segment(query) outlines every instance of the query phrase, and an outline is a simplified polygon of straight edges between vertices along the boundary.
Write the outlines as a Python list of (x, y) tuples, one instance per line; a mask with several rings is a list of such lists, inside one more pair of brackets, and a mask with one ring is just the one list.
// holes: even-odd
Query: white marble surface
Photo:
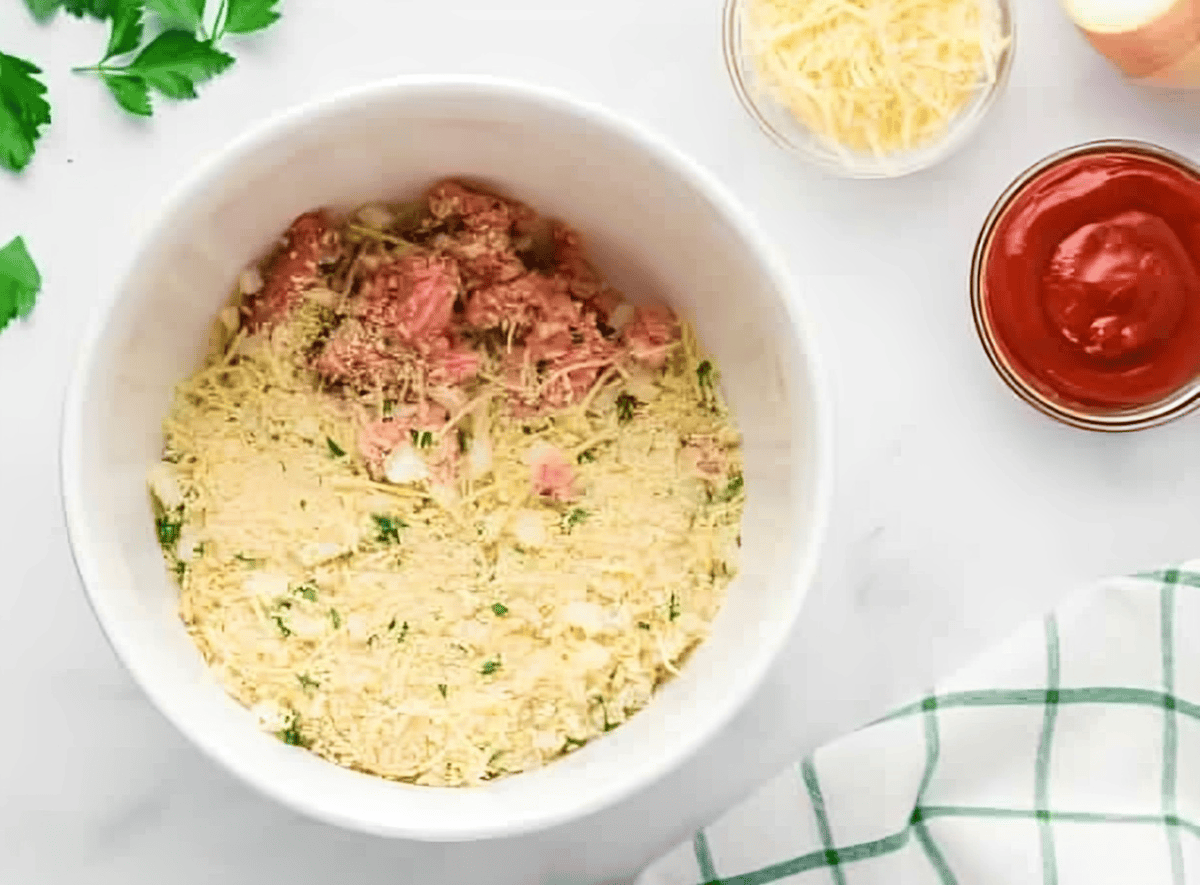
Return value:
[[(93, 60), (104, 42), (100, 26), (62, 18), (51, 30), (32, 25), (18, 0), (0, 3), (0, 50), (30, 57), (47, 69), (56, 118), (28, 175), (0, 177), (0, 242), (23, 232), (45, 272), (45, 292), (33, 318), (0, 336), (0, 719), (0, 883), (250, 882), (567, 883), (614, 881), (636, 869), (815, 743), (864, 721), (1092, 577), (1196, 555), (1200, 547), (1200, 416), (1130, 437), (1095, 436), (1057, 426), (1019, 402), (996, 380), (973, 335), (966, 290), (969, 253), (980, 223), (996, 194), (1020, 169), (1056, 148), (1098, 136), (1142, 136), (1200, 158), (1196, 108), (1122, 84), (1083, 44), (1050, 0), (1017, 0), (1019, 44), (1011, 86), (973, 144), (936, 170), (894, 183), (825, 180), (776, 150), (750, 124), (727, 87), (718, 44), (719, 0), (397, 0), (285, 1), (285, 19), (262, 39), (244, 42), (234, 71), (208, 87), (198, 102), (164, 108), (149, 126), (120, 116), (96, 82), (68, 72)], [(432, 847), (373, 839), (304, 821), (244, 788), (201, 756), (153, 710), (112, 657), (91, 616), (71, 563), (59, 506), (57, 468), (60, 398), (82, 321), (164, 191), (198, 160), (268, 114), (319, 94), (388, 75), (432, 71), (501, 73), (566, 88), (629, 114), (666, 134), (722, 177), (776, 235), (803, 281), (832, 373), (839, 416), (837, 507), (823, 571), (793, 643), (761, 693), (713, 746), (663, 782), (613, 810), (560, 830), (504, 843)]]

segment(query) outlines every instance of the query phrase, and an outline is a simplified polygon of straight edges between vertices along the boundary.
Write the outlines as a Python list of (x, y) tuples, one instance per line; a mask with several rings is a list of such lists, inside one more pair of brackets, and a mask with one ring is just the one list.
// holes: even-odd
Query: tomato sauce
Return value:
[(1200, 375), (1200, 175), (1181, 166), (1132, 149), (1075, 155), (1038, 173), (1018, 191), (996, 220), (983, 268), (983, 302), (995, 342), (1015, 372), (1043, 394), (1084, 409), (1126, 410), (1157, 403)]

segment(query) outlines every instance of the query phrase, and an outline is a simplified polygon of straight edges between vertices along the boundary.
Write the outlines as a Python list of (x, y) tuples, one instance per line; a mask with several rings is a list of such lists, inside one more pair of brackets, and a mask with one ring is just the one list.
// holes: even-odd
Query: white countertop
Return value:
[[(1200, 416), (1130, 436), (1099, 436), (1060, 427), (1015, 399), (993, 374), (974, 336), (965, 282), (978, 226), (998, 193), (1023, 168), (1059, 147), (1098, 137), (1141, 137), (1200, 158), (1197, 106), (1125, 85), (1082, 43), (1051, 0), (1017, 0), (1018, 49), (1011, 84), (979, 135), (963, 152), (931, 172), (894, 182), (845, 182), (822, 178), (772, 146), (751, 124), (728, 87), (719, 49), (719, 0), (443, 0), (285, 1), (281, 24), (237, 48), (238, 64), (193, 102), (163, 107), (149, 125), (120, 115), (98, 82), (68, 72), (100, 54), (102, 26), (64, 17), (42, 30), (11, 0), (0, 4), (0, 50), (33, 59), (47, 70), (55, 119), (27, 175), (0, 175), (0, 243), (22, 232), (44, 273), (45, 289), (32, 319), (0, 333), (0, 686), (0, 882), (105, 885), (158, 881), (181, 885), (249, 881), (523, 885), (601, 882), (627, 876), (810, 747), (874, 716), (1089, 579), (1200, 553)], [(715, 745), (649, 791), (586, 822), (505, 843), (433, 847), (368, 838), (303, 820), (250, 791), (205, 759), (152, 709), (112, 656), (90, 613), (71, 562), (59, 502), (57, 463), (60, 399), (85, 314), (109, 285), (164, 190), (226, 140), (278, 110), (349, 85), (406, 72), (494, 73), (557, 86), (611, 106), (663, 132), (724, 179), (776, 236), (804, 284), (832, 376), (839, 421), (837, 504), (822, 575), (789, 650), (757, 697)]]

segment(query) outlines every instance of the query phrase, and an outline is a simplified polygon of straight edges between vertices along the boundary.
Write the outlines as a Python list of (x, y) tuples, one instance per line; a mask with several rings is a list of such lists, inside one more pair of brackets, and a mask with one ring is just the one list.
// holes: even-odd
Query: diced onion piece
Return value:
[(607, 324), (616, 331), (621, 331), (633, 318), (635, 313), (635, 309), (633, 305), (626, 301), (624, 301), (615, 307), (609, 316)]
[(160, 461), (151, 468), (148, 475), (148, 482), (151, 492), (165, 510), (174, 510), (183, 505), (184, 501), (183, 494), (170, 463)]
[(388, 481), (394, 484), (402, 484), (419, 482), (428, 478), (429, 474), (427, 465), (409, 442), (402, 442), (388, 457), (384, 466), (384, 472)]
[(262, 602), (270, 603), (279, 598), (287, 595), (289, 588), (289, 579), (286, 574), (264, 571), (255, 571), (246, 576), (243, 585), (246, 593)]
[(468, 453), (468, 465), (471, 478), (476, 479), (482, 478), (492, 471), (493, 453), (491, 441), (487, 438), (476, 436), (471, 441)]
[(538, 548), (546, 545), (548, 538), (548, 532), (545, 519), (541, 513), (535, 510), (524, 510), (518, 512), (513, 518), (511, 525), (511, 531), (518, 542), (524, 546)]
[(369, 204), (361, 208), (357, 214), (357, 218), (364, 226), (377, 230), (383, 230), (390, 226), (395, 220), (393, 213), (384, 206), (377, 204)]
[(238, 287), (242, 295), (247, 296), (256, 294), (261, 291), (264, 285), (264, 281), (260, 272), (257, 267), (251, 266), (242, 271), (238, 279)]

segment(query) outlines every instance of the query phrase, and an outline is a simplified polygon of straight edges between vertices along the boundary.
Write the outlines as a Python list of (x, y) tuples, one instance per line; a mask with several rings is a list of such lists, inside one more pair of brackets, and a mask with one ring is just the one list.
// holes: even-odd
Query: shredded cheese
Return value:
[(743, 37), (756, 76), (765, 91), (826, 143), (838, 149), (881, 156), (915, 149), (937, 141), (981, 86), (995, 81), (998, 59), (1008, 43), (1000, 28), (1000, 15), (996, 0), (746, 0), (742, 20)]
[[(338, 764), (388, 778), (424, 785), (464, 786), (539, 766), (614, 728), (641, 709), (706, 636), (736, 569), (742, 504), (740, 439), (716, 387), (715, 373), (686, 323), (661, 372), (604, 371), (580, 401), (548, 414), (518, 419), (490, 382), (447, 400), (460, 406), (430, 440), (398, 445), (381, 479), (353, 443), (364, 412), (363, 400), (329, 389), (301, 357), (319, 341), (330, 307), (310, 298), (273, 330), (250, 333), (219, 319), (206, 365), (180, 385), (164, 425), (164, 457), (148, 474), (166, 561), (180, 580), (180, 615), (204, 658), (231, 695), (254, 713), (263, 728)], [(574, 476), (575, 495), (566, 501), (535, 494), (530, 466), (549, 452), (564, 458)], [(463, 469), (445, 486), (426, 465), (443, 442), (463, 446)], [(715, 479), (694, 469), (698, 460), (719, 465)], [(637, 395), (632, 417), (619, 401)]]

